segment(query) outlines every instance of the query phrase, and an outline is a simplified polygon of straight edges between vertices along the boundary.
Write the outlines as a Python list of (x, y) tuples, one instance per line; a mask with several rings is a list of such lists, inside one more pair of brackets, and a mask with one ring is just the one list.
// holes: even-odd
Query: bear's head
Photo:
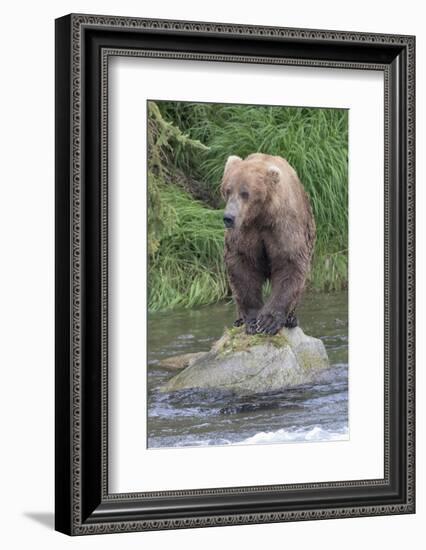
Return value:
[(248, 227), (258, 221), (260, 217), (265, 215), (265, 203), (270, 199), (271, 191), (280, 180), (281, 174), (280, 168), (272, 163), (257, 159), (257, 155), (251, 155), (244, 160), (237, 156), (231, 155), (226, 162), (221, 187), (221, 192), (226, 204), (224, 212), (224, 223), (226, 228), (233, 229)]

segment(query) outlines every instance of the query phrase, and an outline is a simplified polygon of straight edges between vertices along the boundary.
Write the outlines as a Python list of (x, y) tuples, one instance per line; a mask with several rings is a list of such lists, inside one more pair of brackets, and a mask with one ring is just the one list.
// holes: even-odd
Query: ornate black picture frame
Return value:
[[(415, 38), (407, 36), (177, 21), (72, 14), (56, 20), (56, 430), (56, 530), (74, 535), (365, 516), (414, 513), (414, 302)], [(108, 492), (107, 443), (108, 439), (107, 268), (107, 133), (108, 111), (107, 82), (108, 58), (115, 55), (200, 60), (377, 70), (384, 73), (385, 90), (384, 197), (385, 219), (385, 292), (384, 479), (288, 485), (236, 487), (146, 493), (112, 494)]]

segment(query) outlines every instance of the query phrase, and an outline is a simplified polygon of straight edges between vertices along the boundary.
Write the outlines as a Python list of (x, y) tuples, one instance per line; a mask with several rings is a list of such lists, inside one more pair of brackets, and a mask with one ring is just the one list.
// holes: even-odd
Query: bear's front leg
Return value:
[(257, 333), (263, 333), (271, 335), (275, 334), (284, 327), (287, 328), (294, 328), (298, 326), (298, 321), (293, 309), (286, 317), (285, 313), (279, 312), (260, 313), (256, 322), (255, 328)]
[(238, 310), (238, 317), (233, 326), (241, 326), (245, 323), (245, 329), (247, 334), (256, 334), (256, 322), (258, 314), (263, 305), (262, 294), (262, 287), (264, 279), (251, 264), (240, 257), (236, 259), (234, 257), (227, 260), (227, 268), (230, 284), (235, 302)]
[(255, 317), (253, 312), (245, 321), (244, 318), (240, 317), (236, 319), (233, 323), (233, 327), (239, 328), (240, 327), (244, 325), (246, 325), (246, 333), (249, 334), (256, 334), (257, 332), (257, 317)]
[(273, 335), (277, 334), (285, 325), (287, 317), (287, 314), (277, 311), (272, 311), (268, 312), (260, 313), (257, 319), (256, 324), (256, 332), (264, 334)]
[(294, 314), (294, 310), (297, 304), (304, 286), (304, 278), (296, 272), (287, 269), (280, 272), (275, 272), (271, 278), (272, 288), (271, 294), (267, 302), (259, 313), (256, 324), (256, 332), (271, 335), (278, 333), (283, 327), (294, 328), (297, 324), (297, 320)]

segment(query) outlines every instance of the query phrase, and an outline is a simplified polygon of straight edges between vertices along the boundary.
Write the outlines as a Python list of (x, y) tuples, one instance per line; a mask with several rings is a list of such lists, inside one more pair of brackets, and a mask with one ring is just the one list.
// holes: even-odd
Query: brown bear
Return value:
[[(226, 162), (221, 189), (225, 201), (224, 222), (226, 228), (224, 257), (231, 288), (239, 311), (236, 326), (244, 324), (248, 334), (260, 333), (275, 334), (284, 326), (293, 327), (298, 323), (293, 313), (301, 296), (310, 267), (316, 235), (316, 228), (309, 199), (295, 171), (284, 158), (255, 152), (243, 160), (236, 156), (230, 156)], [(263, 304), (262, 289), (265, 280), (270, 280), (272, 290), (268, 300)]]

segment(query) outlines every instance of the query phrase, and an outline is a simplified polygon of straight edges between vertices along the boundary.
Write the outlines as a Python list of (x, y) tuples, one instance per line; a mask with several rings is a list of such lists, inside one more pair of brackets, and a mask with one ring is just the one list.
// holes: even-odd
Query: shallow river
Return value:
[(187, 390), (164, 395), (157, 391), (174, 373), (159, 367), (158, 363), (163, 358), (190, 352), (207, 351), (213, 342), (221, 336), (225, 326), (231, 326), (234, 319), (234, 306), (229, 302), (187, 310), (149, 314), (148, 384), (148, 446), (152, 448), (188, 446), (287, 442), (298, 441), (317, 441), (348, 439), (348, 353), (347, 292), (334, 293), (306, 294), (298, 312), (299, 323), (306, 334), (321, 338), (327, 350), (331, 367), (319, 384), (303, 386), (289, 390), (247, 397), (239, 397), (229, 393), (207, 390)]

